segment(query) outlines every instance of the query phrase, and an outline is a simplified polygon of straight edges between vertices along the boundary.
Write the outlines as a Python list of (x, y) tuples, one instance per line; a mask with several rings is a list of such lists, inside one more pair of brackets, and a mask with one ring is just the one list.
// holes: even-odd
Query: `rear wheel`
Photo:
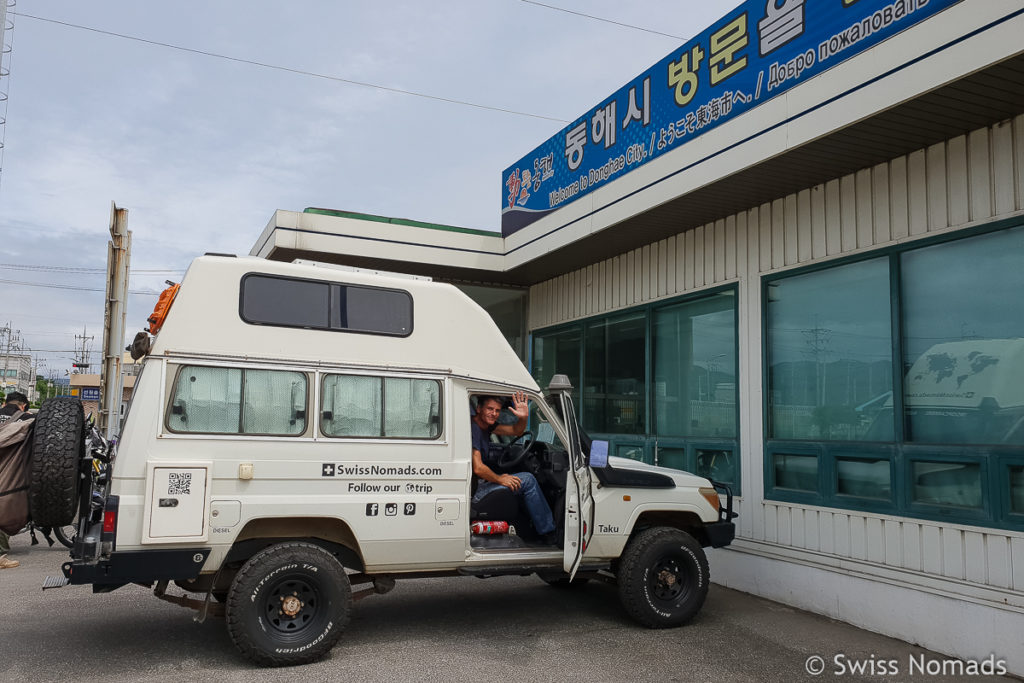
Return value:
[(57, 397), (45, 401), (38, 412), (34, 427), (29, 494), (30, 512), (32, 519), (37, 526), (59, 527), (70, 523), (75, 518), (79, 493), (79, 474), (80, 462), (84, 454), (84, 418), (82, 404), (78, 399), (67, 397)]
[(638, 622), (651, 628), (667, 628), (681, 625), (693, 617), (701, 608), (708, 592), (709, 576), (707, 559), (699, 543), (687, 533), (671, 527), (655, 527), (639, 532), (628, 544), (622, 556), (618, 577), (620, 599), (627, 612)]
[(245, 657), (262, 666), (286, 666), (310, 663), (326, 655), (340, 638), (350, 616), (352, 601), (350, 582), (342, 566), (335, 557), (319, 546), (307, 543), (291, 542), (267, 547), (248, 560), (235, 577), (227, 596), (227, 627), (232, 640)]

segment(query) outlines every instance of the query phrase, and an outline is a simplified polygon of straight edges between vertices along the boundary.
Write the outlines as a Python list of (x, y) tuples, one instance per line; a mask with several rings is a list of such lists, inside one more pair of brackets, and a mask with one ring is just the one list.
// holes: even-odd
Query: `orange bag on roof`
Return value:
[(147, 331), (151, 334), (156, 335), (161, 328), (180, 288), (180, 283), (178, 284), (173, 284), (161, 293), (153, 312), (147, 321), (150, 325)]

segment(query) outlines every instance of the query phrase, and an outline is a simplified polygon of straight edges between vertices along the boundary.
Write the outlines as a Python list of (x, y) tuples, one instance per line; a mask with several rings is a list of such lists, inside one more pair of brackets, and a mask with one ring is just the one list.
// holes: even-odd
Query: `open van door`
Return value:
[(572, 580), (580, 565), (593, 534), (594, 510), (591, 475), (587, 457), (584, 451), (579, 428), (571, 396), (572, 385), (565, 375), (554, 375), (548, 387), (549, 402), (557, 408), (567, 432), (568, 441), (567, 446), (570, 463), (566, 484), (564, 531), (564, 551), (563, 568)]

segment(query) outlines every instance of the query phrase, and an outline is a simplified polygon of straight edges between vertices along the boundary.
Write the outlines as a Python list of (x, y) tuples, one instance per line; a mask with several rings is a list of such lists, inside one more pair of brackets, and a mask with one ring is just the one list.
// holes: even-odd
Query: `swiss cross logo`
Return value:
[(327, 477), (331, 477), (335, 476), (335, 465), (331, 463), (324, 463), (322, 466), (322, 476)]

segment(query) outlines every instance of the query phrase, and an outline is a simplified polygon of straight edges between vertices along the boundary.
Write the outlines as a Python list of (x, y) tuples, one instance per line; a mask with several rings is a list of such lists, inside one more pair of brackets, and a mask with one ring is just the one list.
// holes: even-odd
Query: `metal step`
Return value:
[(43, 590), (63, 587), (69, 584), (69, 579), (64, 576), (47, 576), (42, 587)]

